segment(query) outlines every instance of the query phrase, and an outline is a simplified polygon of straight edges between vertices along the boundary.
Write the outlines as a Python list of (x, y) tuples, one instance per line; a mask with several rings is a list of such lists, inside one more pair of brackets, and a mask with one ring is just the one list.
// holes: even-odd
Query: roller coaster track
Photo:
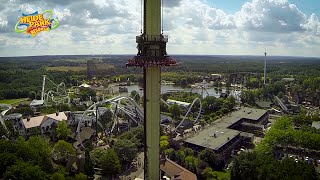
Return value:
[(288, 109), (283, 103), (277, 96), (274, 96), (274, 97), (278, 103), (280, 107), (281, 107), (283, 111), (288, 112)]
[(205, 87), (204, 86), (200, 86), (200, 88), (192, 87), (190, 91), (190, 93), (192, 93), (194, 89), (201, 89), (201, 94), (200, 94), (202, 98), (205, 91), (208, 97), (209, 95), (209, 94)]
[[(99, 115), (99, 110), (98, 112), (97, 108), (105, 104), (111, 104), (111, 111), (113, 114), (113, 123), (110, 132), (113, 132), (118, 122), (118, 113), (121, 112), (125, 113), (128, 117), (136, 123), (139, 124), (143, 122), (143, 116), (144, 118), (143, 112), (139, 106), (132, 98), (124, 96), (118, 96), (113, 98), (105, 100), (95, 103), (88, 108), (82, 115), (77, 127), (76, 133), (80, 139), (80, 134), (81, 126), (85, 117), (88, 113), (93, 113), (97, 120), (97, 124), (104, 129), (102, 124), (99, 122), (99, 118), (96, 116)], [(123, 105), (121, 103), (122, 100), (126, 100), (128, 104), (129, 104), (135, 107), (135, 112), (131, 111), (133, 110), (128, 109)], [(81, 146), (83, 147), (82, 143)]]
[[(140, 124), (144, 122), (144, 115), (143, 111), (139, 105), (132, 98), (125, 96), (118, 96), (113, 98), (105, 100), (95, 103), (88, 108), (82, 115), (77, 127), (76, 133), (80, 139), (80, 133), (82, 124), (85, 117), (88, 113), (93, 113), (97, 120), (97, 124), (104, 129), (102, 124), (99, 121), (99, 117), (101, 117), (96, 115), (101, 115), (98, 109), (97, 108), (105, 104), (111, 104), (110, 108), (113, 115), (112, 119), (113, 123), (110, 131), (108, 132), (112, 132), (115, 130), (116, 126), (118, 123), (118, 116), (119, 112), (122, 112), (129, 117), (130, 120), (135, 122), (136, 124)], [(193, 122), (196, 123), (198, 122), (202, 115), (202, 106), (200, 98), (195, 98), (197, 99), (194, 99), (185, 115), (182, 120), (179, 124), (175, 129), (175, 132), (183, 123), (188, 117), (190, 112), (192, 111), (192, 109), (196, 102), (199, 102), (199, 110), (197, 115)], [(126, 100), (128, 104), (133, 106), (134, 110), (126, 108), (121, 102), (122, 100)], [(171, 106), (167, 103), (166, 103), (162, 98), (161, 101), (165, 103), (167, 106)], [(83, 146), (82, 143), (81, 146)]]
[(199, 103), (199, 109), (198, 114), (195, 119), (193, 123), (194, 123), (194, 124), (198, 122), (202, 114), (202, 104), (200, 98), (195, 98), (197, 99), (194, 99), (185, 115), (179, 124), (175, 129), (174, 132), (176, 132), (181, 126), (186, 119), (188, 119), (188, 116), (196, 102), (198, 101)]
[(4, 108), (6, 109), (4, 110), (0, 113), (0, 121), (2, 125), (7, 132), (8, 134), (9, 132), (5, 124), (4, 117), (7, 112), (11, 109), (12, 109), (12, 106), (8, 104), (0, 104), (1, 109)]
[[(48, 103), (50, 97), (52, 101), (52, 102), (57, 103), (61, 103), (65, 101), (69, 97), (67, 92), (66, 89), (65, 84), (62, 82), (59, 84), (54, 83), (53, 81), (48, 78), (49, 77), (44, 76), (44, 81), (43, 85), (44, 87), (45, 86), (45, 80), (49, 80), (54, 86), (55, 84), (56, 90), (54, 91), (55, 90), (50, 90), (45, 93), (45, 91), (44, 94), (43, 100), (44, 100)], [(43, 86), (43, 90), (44, 90), (44, 88)]]

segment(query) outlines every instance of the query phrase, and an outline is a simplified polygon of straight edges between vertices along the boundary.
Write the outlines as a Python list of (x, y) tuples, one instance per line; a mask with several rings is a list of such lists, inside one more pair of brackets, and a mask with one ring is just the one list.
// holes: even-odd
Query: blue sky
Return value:
[[(305, 56), (320, 57), (320, 0), (164, 0), (165, 5), (164, 12), (164, 33), (170, 36), (166, 51), (170, 54), (247, 55), (262, 55), (266, 47), (269, 55), (296, 56)], [(0, 56), (19, 56), (42, 55), (71, 54), (133, 54), (137, 53), (135, 38), (140, 32), (140, 0), (17, 0), (0, 0)], [(58, 28), (49, 32), (41, 32), (35, 37), (27, 39), (28, 35), (15, 33), (14, 28), (21, 15), (20, 10), (25, 13), (42, 12), (49, 9), (53, 11), (53, 17), (57, 17), (60, 23)]]

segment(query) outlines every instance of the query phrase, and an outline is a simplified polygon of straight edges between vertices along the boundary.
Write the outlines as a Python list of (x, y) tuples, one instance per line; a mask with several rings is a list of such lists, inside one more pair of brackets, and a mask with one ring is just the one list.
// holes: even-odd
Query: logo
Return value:
[[(15, 26), (15, 32), (18, 33), (25, 33), (30, 35), (33, 37), (34, 37), (39, 33), (43, 31), (48, 31), (56, 29), (59, 25), (59, 22), (55, 19), (51, 19), (52, 15), (52, 10), (47, 10), (40, 14), (37, 11), (31, 14), (23, 14), (22, 12), (22, 16), (19, 20)], [(44, 19), (44, 15), (49, 13), (49, 17), (46, 19)]]

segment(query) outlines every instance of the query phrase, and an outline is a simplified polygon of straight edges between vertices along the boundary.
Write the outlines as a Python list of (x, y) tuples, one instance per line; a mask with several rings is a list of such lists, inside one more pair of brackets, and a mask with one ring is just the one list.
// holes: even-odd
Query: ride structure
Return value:
[[(41, 99), (44, 103), (46, 106), (51, 100), (51, 102), (58, 103), (58, 104), (63, 103), (68, 100), (68, 104), (69, 102), (69, 95), (66, 90), (65, 84), (62, 82), (59, 84), (54, 83), (54, 82), (44, 75), (43, 76), (43, 81), (42, 88)], [(53, 90), (48, 90), (46, 93), (45, 89), (46, 81), (47, 80), (52, 83), (55, 87), (57, 89)]]
[(127, 67), (142, 67), (144, 74), (144, 122), (145, 138), (144, 179), (149, 180), (155, 180), (160, 179), (160, 105), (160, 86), (161, 78), (160, 80), (161, 67), (166, 66), (176, 66), (177, 62), (168, 56), (166, 50), (166, 44), (168, 41), (168, 36), (163, 35), (163, 27), (161, 32), (161, 24), (164, 25), (161, 21), (163, 13), (162, 4), (162, 0), (144, 0), (140, 2), (143, 9), (143, 16), (141, 13), (141, 21), (143, 21), (143, 31), (141, 30), (141, 35), (136, 37), (138, 52), (133, 58), (128, 60)]
[(266, 83), (266, 65), (267, 57), (266, 59), (267, 53), (265, 48), (264, 56), (265, 54), (264, 68), (264, 86)]
[(7, 133), (8, 135), (9, 131), (6, 126), (4, 119), (5, 114), (11, 109), (12, 109), (12, 106), (8, 104), (0, 104), (0, 110), (2, 109), (4, 110), (0, 112), (0, 122), (2, 126), (3, 126)]

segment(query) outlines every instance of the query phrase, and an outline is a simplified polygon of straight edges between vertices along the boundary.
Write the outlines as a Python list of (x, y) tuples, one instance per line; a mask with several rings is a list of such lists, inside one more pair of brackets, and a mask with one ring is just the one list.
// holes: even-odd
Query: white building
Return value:
[(63, 112), (59, 112), (61, 113), (47, 114), (49, 115), (40, 116), (24, 119), (22, 119), (22, 126), (19, 130), (19, 134), (22, 135), (30, 135), (35, 133), (40, 130), (41, 134), (47, 134), (51, 135), (52, 131), (53, 133), (55, 129), (56, 128), (58, 123), (63, 121), (67, 121), (67, 117), (65, 113)]
[(189, 107), (190, 105), (191, 104), (186, 102), (180, 101), (169, 99), (165, 102), (170, 105), (178, 104), (180, 107), (185, 108)]

